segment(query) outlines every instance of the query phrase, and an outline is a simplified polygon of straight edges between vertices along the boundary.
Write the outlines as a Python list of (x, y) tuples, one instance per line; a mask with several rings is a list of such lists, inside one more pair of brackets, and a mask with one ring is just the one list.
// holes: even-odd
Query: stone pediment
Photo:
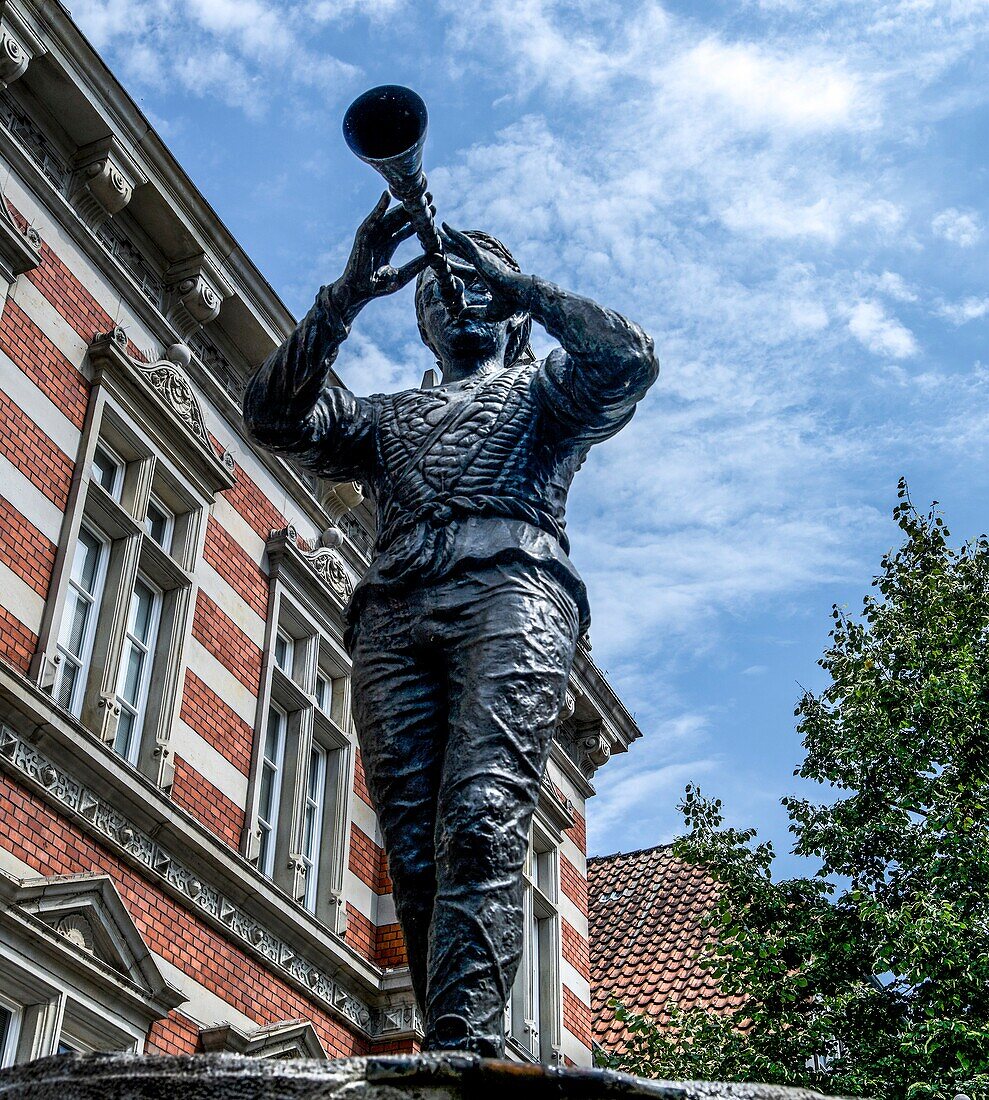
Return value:
[(8, 907), (31, 917), (49, 930), (55, 943), (102, 963), (139, 988), (148, 998), (175, 1006), (186, 998), (168, 984), (151, 954), (142, 936), (109, 876), (96, 874), (84, 874), (22, 880), (18, 886), (13, 887)]
[(300, 1058), (326, 1060), (328, 1056), (312, 1023), (306, 1020), (277, 1021), (246, 1032), (232, 1024), (226, 1023), (202, 1029), (200, 1033), (200, 1043), (205, 1053), (229, 1052), (264, 1058)]

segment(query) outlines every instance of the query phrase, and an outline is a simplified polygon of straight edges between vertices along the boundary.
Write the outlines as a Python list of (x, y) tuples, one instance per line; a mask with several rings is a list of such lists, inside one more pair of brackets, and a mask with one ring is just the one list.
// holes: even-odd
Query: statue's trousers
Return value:
[(485, 563), (421, 588), (373, 591), (364, 600), (352, 639), (354, 716), (368, 785), (384, 835), (398, 916), (404, 931), (415, 994), (425, 1015), (428, 1046), (466, 1046), (490, 1057), (503, 1053), (505, 1005), (522, 951), (522, 870), (532, 816), (556, 723), (563, 704), (578, 634), (577, 604), (553, 574), (532, 562)]

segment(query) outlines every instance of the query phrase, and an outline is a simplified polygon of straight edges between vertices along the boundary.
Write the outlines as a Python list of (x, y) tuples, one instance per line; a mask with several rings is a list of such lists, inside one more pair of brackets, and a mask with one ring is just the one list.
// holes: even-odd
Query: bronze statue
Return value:
[[(346, 641), (353, 660), (353, 712), (369, 788), (382, 828), (415, 993), (425, 1016), (427, 1049), (461, 1049), (496, 1058), (504, 1054), (504, 1009), (519, 962), (522, 942), (522, 870), (531, 820), (579, 636), (590, 620), (585, 588), (569, 559), (564, 513), (568, 488), (590, 447), (624, 428), (659, 371), (651, 339), (624, 317), (535, 276), (523, 274), (504, 244), (481, 232), (436, 231), (419, 159), (413, 155), (403, 170), (419, 177), (403, 204), (390, 209), (387, 191), (361, 225), (342, 276), (320, 290), (311, 311), (252, 379), (245, 398), (245, 421), (258, 444), (294, 456), (317, 475), (333, 481), (360, 480), (377, 505), (376, 558), (352, 597)], [(358, 314), (372, 299), (395, 292), (414, 279), (419, 329), (443, 376), (437, 387), (361, 397), (327, 383), (328, 373)], [(365, 157), (376, 166), (403, 153), (402, 141), (423, 142), (425, 109)], [(560, 344), (543, 362), (533, 361), (527, 342), (532, 320), (542, 325)], [(416, 231), (429, 251), (397, 270), (389, 263), (399, 245)]]

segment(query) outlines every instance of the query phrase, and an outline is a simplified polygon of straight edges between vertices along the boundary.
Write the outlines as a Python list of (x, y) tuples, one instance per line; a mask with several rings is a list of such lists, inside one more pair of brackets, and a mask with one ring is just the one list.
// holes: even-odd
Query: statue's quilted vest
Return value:
[(378, 549), (384, 552), (401, 536), (420, 523), (439, 528), (460, 517), (489, 515), (524, 520), (552, 534), (568, 552), (568, 542), (564, 533), (566, 494), (587, 448), (567, 444), (554, 429), (539, 400), (538, 363), (519, 363), (481, 383), (466, 402), (449, 404), (437, 391), (425, 390), (374, 396), (377, 416), (377, 451), (374, 489), (378, 507)]

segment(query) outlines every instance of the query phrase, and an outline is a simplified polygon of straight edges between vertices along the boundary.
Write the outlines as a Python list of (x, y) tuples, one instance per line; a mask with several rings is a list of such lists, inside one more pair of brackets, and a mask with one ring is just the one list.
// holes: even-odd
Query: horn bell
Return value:
[(421, 97), (411, 89), (397, 85), (382, 85), (366, 91), (353, 102), (343, 118), (343, 134), (347, 145), (356, 156), (377, 170), (385, 179), (394, 193), (406, 191), (415, 185), (422, 173), (422, 152), (428, 124), (427, 108)]

